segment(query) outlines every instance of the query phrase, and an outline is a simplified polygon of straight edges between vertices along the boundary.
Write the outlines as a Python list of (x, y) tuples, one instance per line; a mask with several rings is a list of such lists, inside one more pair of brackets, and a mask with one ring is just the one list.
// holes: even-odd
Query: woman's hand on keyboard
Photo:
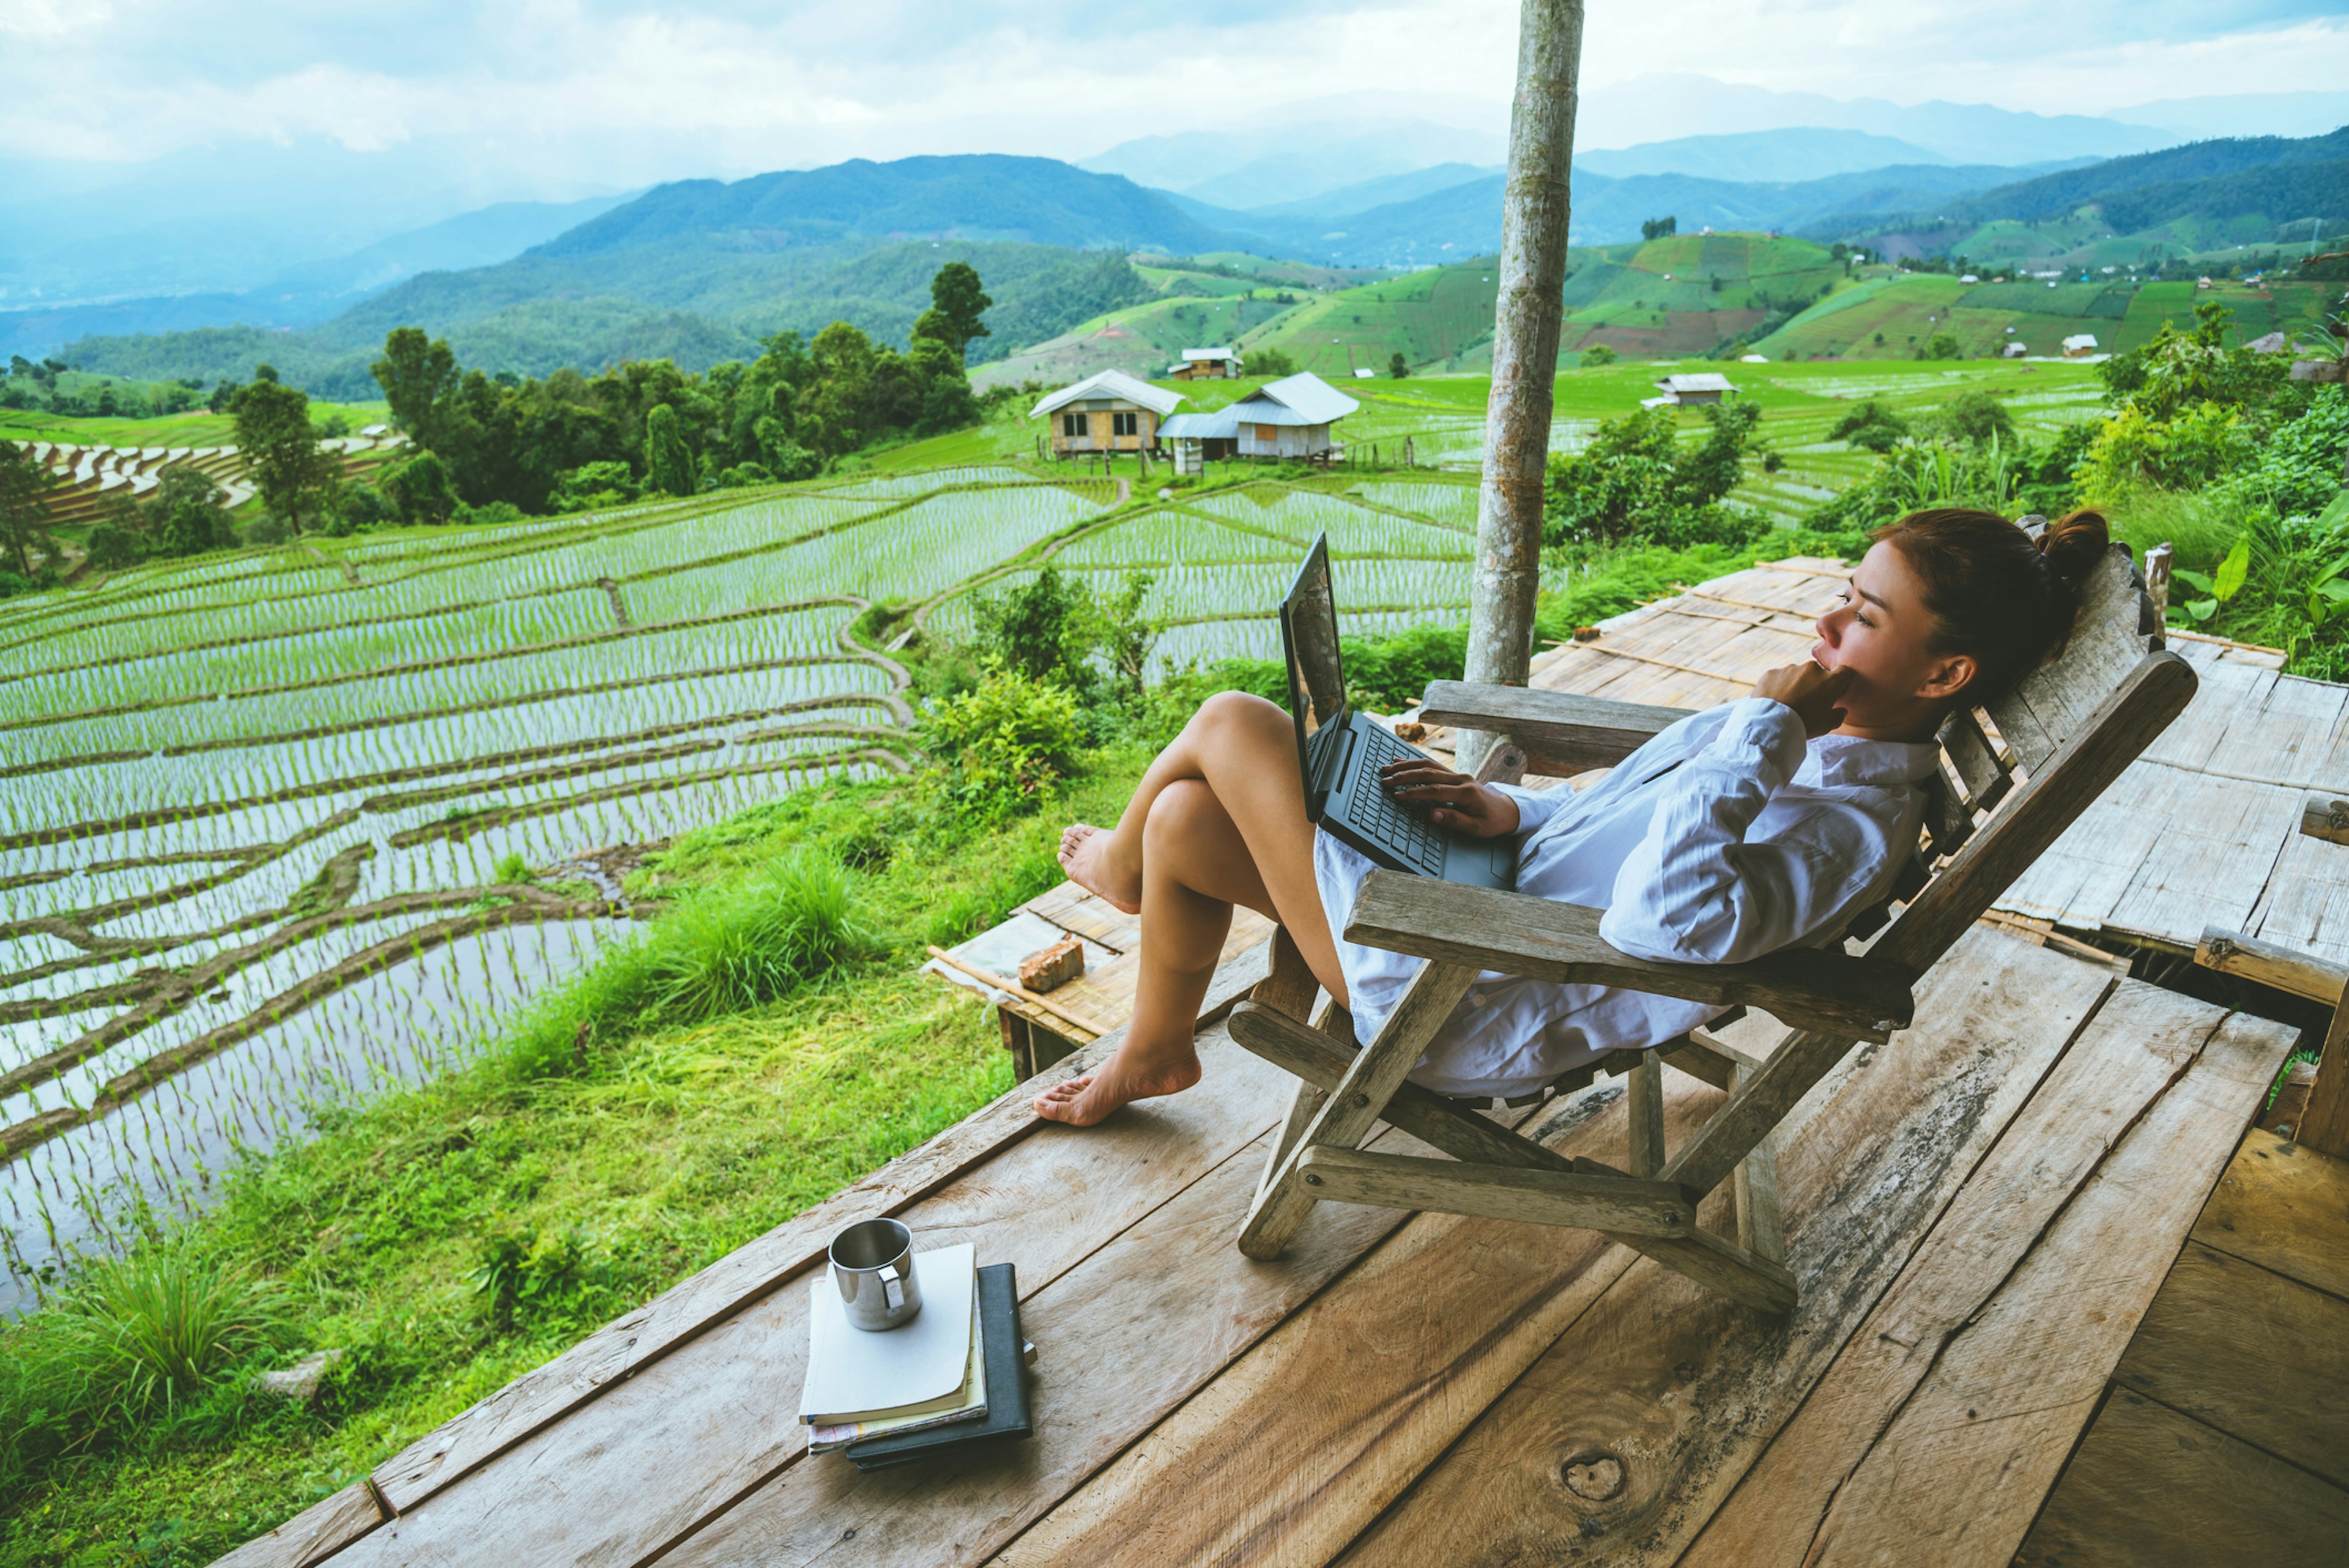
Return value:
[(1405, 758), (1381, 769), (1380, 782), (1395, 799), (1428, 810), (1430, 819), (1437, 827), (1475, 837), (1495, 837), (1516, 831), (1520, 816), (1516, 802), (1495, 789), (1476, 783), (1470, 776), (1447, 769), (1424, 758)]

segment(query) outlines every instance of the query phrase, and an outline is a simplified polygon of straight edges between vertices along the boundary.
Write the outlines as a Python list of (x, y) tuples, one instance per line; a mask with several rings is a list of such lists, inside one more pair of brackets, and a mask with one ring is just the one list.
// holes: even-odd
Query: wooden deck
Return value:
[[(1999, 907), (2067, 931), (2190, 953), (2206, 926), (2218, 926), (2337, 961), (2349, 958), (2349, 848), (2299, 834), (2302, 799), (2313, 791), (2349, 795), (2349, 686), (2282, 675), (2274, 650), (2172, 633), (2171, 647), (2194, 663), (2201, 685), (2189, 708), (2010, 891)], [(1803, 658), (1816, 637), (1811, 623), (1837, 602), (1849, 571), (1843, 562), (1797, 557), (1707, 582), (1604, 624), (1596, 641), (1560, 646), (1537, 658), (1533, 685), (1636, 702), (1701, 709), (1747, 694), (1762, 671)]]
[[(1590, 1233), (1325, 1203), (1282, 1261), (1251, 1264), (1231, 1244), (1287, 1098), (1285, 1079), (1207, 1026), (1202, 1085), (1081, 1132), (1034, 1121), (1027, 1086), (593, 1336), (228, 1561), (259, 1563), (1087, 1564), (2008, 1563), (2028, 1533), (2293, 1038), (2290, 1029), (2167, 992), (1982, 925), (1926, 978), (1914, 1030), (1854, 1054), (1788, 1120), (1779, 1166), (1802, 1304), (1789, 1321), (1763, 1320)], [(861, 1475), (837, 1456), (808, 1457), (793, 1415), (806, 1347), (805, 1283), (839, 1223), (889, 1212), (927, 1245), (974, 1241), (982, 1261), (1017, 1264), (1027, 1332), (1039, 1348), (1033, 1441), (932, 1468)], [(1627, 1131), (1619, 1085), (1609, 1080), (1535, 1113), (1552, 1145), (1619, 1161)], [(1717, 1090), (1668, 1072), (1668, 1109), (1677, 1137), (1718, 1100)], [(1261, 945), (1226, 963), (1211, 1002), (1226, 1005), (1261, 972)], [(1754, 1016), (1730, 1031), (1747, 1049), (1768, 1050), (1775, 1030)], [(1108, 1037), (1048, 1074), (1076, 1073), (1116, 1042)]]

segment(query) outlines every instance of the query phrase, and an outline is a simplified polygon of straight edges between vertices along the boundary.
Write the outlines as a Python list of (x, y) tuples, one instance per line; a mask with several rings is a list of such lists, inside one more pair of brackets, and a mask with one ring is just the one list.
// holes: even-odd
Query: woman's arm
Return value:
[(1398, 800), (1427, 808), (1431, 820), (1438, 827), (1475, 837), (1501, 836), (1519, 830), (1522, 822), (1518, 800), (1494, 787), (1476, 783), (1471, 776), (1447, 769), (1423, 757), (1411, 757), (1389, 765), (1381, 770), (1381, 784)]
[(1754, 696), (1733, 704), (1714, 739), (1682, 765), (1655, 810), (1647, 834), (1620, 869), (1599, 933), (1608, 942), (1630, 954), (1663, 961), (1716, 963), (1742, 961), (1800, 942), (1816, 932), (1882, 864), (1887, 849), (1851, 812), (1829, 810), (1785, 840), (1747, 842), (1750, 826), (1802, 763), (1808, 738), (1834, 727), (1834, 679), (1808, 664), (1766, 675)]

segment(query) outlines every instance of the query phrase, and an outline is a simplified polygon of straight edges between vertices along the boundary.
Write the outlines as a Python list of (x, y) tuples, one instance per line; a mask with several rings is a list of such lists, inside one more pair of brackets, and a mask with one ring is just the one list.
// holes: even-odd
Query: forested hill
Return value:
[(1057, 160), (1001, 155), (921, 156), (884, 163), (857, 160), (811, 170), (772, 172), (730, 183), (696, 180), (664, 185), (538, 246), (530, 255), (578, 257), (676, 242), (769, 250), (870, 236), (1009, 240), (1081, 249), (1109, 247), (1185, 254), (1222, 248), (1231, 239), (1179, 211), (1164, 195), (1116, 175), (1092, 173)]

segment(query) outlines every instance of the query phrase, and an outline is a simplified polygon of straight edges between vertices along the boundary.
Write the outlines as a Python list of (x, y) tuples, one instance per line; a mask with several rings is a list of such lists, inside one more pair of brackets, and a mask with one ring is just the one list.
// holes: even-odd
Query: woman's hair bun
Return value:
[(2069, 589), (2076, 591), (2107, 552), (2110, 542), (2107, 521), (2100, 512), (2079, 509), (2046, 523), (2038, 537), (2037, 548), (2056, 578)]

